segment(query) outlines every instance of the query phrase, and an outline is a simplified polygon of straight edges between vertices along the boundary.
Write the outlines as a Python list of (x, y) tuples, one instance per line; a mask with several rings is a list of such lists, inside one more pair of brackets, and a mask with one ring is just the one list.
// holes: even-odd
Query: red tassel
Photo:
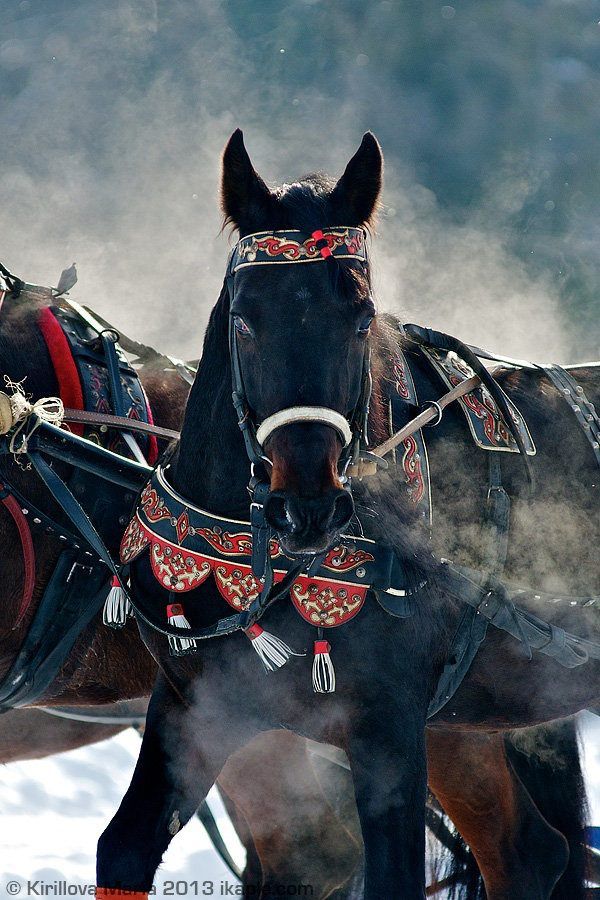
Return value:
[[(179, 603), (168, 604), (166, 609), (168, 622), (170, 626), (187, 629), (191, 628), (189, 622), (185, 616), (183, 606)], [(168, 638), (171, 655), (180, 656), (189, 652), (193, 652), (196, 648), (196, 640), (183, 637), (177, 637), (169, 635)]]
[(313, 687), (314, 692), (321, 693), (330, 693), (335, 692), (335, 672), (330, 655), (331, 647), (328, 641), (324, 640), (318, 640), (314, 642), (314, 657), (312, 673)]

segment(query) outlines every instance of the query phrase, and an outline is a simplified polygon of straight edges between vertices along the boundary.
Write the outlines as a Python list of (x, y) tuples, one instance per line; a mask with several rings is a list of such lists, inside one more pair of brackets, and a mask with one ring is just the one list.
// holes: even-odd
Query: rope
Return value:
[(8, 398), (12, 421), (6, 431), (14, 430), (9, 443), (9, 452), (16, 457), (27, 453), (29, 440), (43, 421), (56, 426), (61, 426), (64, 416), (64, 407), (61, 399), (57, 397), (43, 397), (32, 403), (26, 396), (21, 383), (13, 382), (8, 376), (4, 376), (6, 387), (13, 393)]

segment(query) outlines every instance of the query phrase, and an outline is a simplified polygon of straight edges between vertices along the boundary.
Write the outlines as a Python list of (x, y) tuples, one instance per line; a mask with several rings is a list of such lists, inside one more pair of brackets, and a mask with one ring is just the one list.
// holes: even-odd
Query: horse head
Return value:
[(371, 294), (365, 239), (381, 191), (383, 160), (378, 141), (368, 132), (337, 183), (322, 175), (312, 175), (271, 190), (253, 168), (239, 130), (232, 135), (224, 151), (222, 171), (222, 204), (226, 222), (235, 225), (240, 238), (229, 263), (230, 335), (234, 381), (243, 416), (251, 423), (256, 452), (270, 473), (270, 492), (265, 504), (265, 516), (288, 554), (317, 553), (327, 548), (352, 519), (353, 503), (344, 474), (365, 423), (370, 390), (369, 359), (370, 329), (376, 313)]

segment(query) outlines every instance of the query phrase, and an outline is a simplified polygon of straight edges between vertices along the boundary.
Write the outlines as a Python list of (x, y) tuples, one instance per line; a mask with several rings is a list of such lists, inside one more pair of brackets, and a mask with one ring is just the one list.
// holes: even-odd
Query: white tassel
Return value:
[(336, 684), (335, 672), (330, 655), (331, 645), (325, 640), (318, 640), (314, 642), (314, 656), (312, 672), (313, 690), (317, 693), (334, 693)]
[(103, 621), (105, 625), (114, 628), (121, 628), (125, 625), (127, 617), (133, 615), (133, 611), (127, 595), (122, 586), (117, 576), (113, 576), (112, 585), (105, 601), (103, 612)]
[(262, 662), (267, 671), (273, 671), (283, 666), (291, 656), (304, 656), (305, 654), (295, 652), (279, 638), (267, 632), (259, 624), (254, 624), (245, 630), (246, 635), (250, 638), (252, 645)]
[[(169, 635), (168, 639), (171, 655), (176, 656), (180, 656), (195, 650), (197, 645), (196, 640), (183, 637), (177, 637)], [(183, 606), (177, 603), (167, 605), (167, 610), (168, 624), (175, 627), (191, 629), (189, 622), (185, 616)]]

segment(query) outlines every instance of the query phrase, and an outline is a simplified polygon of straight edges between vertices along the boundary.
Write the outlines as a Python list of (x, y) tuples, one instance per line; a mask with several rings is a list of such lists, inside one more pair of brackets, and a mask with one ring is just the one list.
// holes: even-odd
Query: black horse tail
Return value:
[[(523, 730), (505, 738), (505, 748), (510, 765), (535, 806), (549, 825), (564, 836), (568, 844), (569, 854), (566, 868), (557, 882), (551, 895), (552, 900), (584, 900), (587, 896), (585, 885), (587, 853), (585, 843), (585, 829), (587, 817), (587, 801), (580, 756), (580, 747), (577, 723), (569, 718), (541, 728)], [(486, 896), (482, 878), (471, 850), (456, 833), (457, 842), (450, 862), (448, 880), (452, 885), (449, 892), (450, 900), (485, 900)], [(548, 830), (544, 827), (545, 835), (534, 836), (534, 830), (529, 831), (527, 843), (522, 846), (523, 857), (529, 857), (531, 867), (539, 868), (541, 876), (548, 875), (557, 864), (556, 846), (547, 839)]]
[(569, 848), (569, 858), (566, 870), (557, 883), (552, 895), (552, 900), (584, 900), (587, 895), (585, 885), (587, 855), (585, 837), (588, 809), (585, 785), (581, 763), (581, 749), (577, 723), (573, 718), (553, 723), (542, 729), (533, 729), (534, 741), (531, 750), (518, 734), (505, 740), (507, 758), (535, 804), (548, 823), (566, 838)]

